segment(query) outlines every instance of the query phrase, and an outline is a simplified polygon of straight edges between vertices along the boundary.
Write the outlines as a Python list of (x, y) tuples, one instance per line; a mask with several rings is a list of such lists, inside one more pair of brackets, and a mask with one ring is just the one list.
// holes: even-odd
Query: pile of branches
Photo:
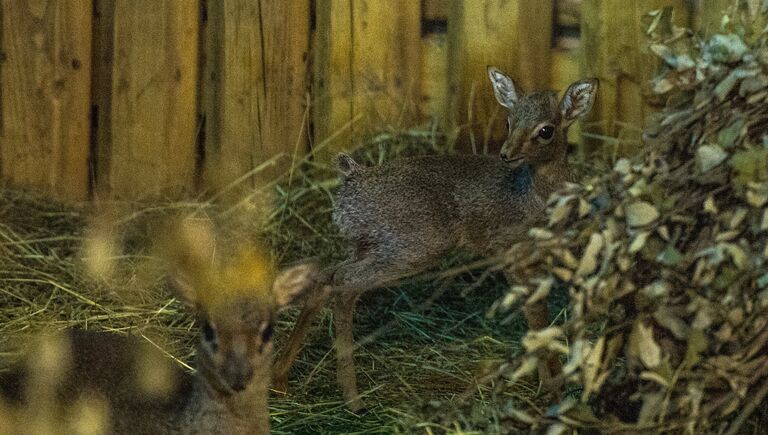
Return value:
[(561, 378), (569, 388), (560, 404), (542, 410), (518, 402), (509, 410), (512, 419), (557, 433), (573, 428), (594, 428), (604, 432), (737, 433), (768, 394), (768, 143), (768, 3), (746, 2), (723, 19), (723, 32), (704, 39), (673, 25), (669, 9), (650, 14), (648, 32), (652, 40), (651, 51), (660, 57), (664, 66), (652, 84), (655, 97), (664, 105), (644, 133), (645, 150), (634, 158), (617, 160), (611, 172), (565, 188), (549, 200), (548, 225), (530, 230), (530, 240), (517, 244), (507, 253), (508, 266), (519, 280), (493, 308), (494, 313), (514, 312), (513, 308), (538, 301), (560, 284), (568, 288), (570, 300), (565, 323), (524, 337), (525, 354), (503, 373), (507, 383), (533, 372), (538, 360), (555, 351), (565, 355)]

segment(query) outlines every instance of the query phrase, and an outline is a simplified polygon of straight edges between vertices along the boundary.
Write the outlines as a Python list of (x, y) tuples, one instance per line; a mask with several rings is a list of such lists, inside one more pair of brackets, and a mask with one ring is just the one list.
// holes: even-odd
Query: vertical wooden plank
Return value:
[[(331, 142), (323, 154), (327, 155), (348, 147), (350, 138), (360, 137), (378, 129), (399, 125), (415, 114), (420, 72), (420, 2), (409, 0), (317, 0), (316, 70), (314, 122), (317, 142), (339, 135), (341, 139)], [(343, 133), (344, 127), (354, 123), (351, 136)]]
[[(574, 49), (561, 49), (555, 48), (552, 52), (552, 72), (550, 88), (557, 91), (561, 94), (575, 81), (581, 78), (580, 58), (581, 60), (580, 48)], [(579, 123), (576, 123), (569, 128), (568, 135), (569, 142), (577, 144), (581, 144), (581, 129)]]
[[(585, 75), (598, 77), (600, 81), (600, 93), (589, 119), (600, 123), (591, 125), (588, 131), (612, 137), (619, 137), (633, 131), (638, 135), (639, 129), (643, 127), (645, 118), (653, 109), (645, 103), (649, 91), (648, 84), (659, 62), (647, 50), (642, 18), (649, 11), (667, 6), (674, 7), (677, 25), (687, 25), (689, 16), (685, 0), (634, 0), (622, 3), (606, 2), (598, 0), (583, 0), (581, 33), (583, 48), (583, 64)], [(605, 141), (585, 140), (585, 151), (604, 150)], [(613, 153), (622, 154), (632, 150), (609, 149)]]
[(416, 113), (415, 104), (420, 76), (420, 50), (421, 14), (419, 2), (408, 0), (357, 0), (352, 2), (353, 59), (352, 78), (354, 85), (353, 115), (360, 112), (364, 117), (364, 122), (358, 125), (355, 131), (364, 135), (387, 126), (400, 127), (404, 119), (409, 119)]
[(554, 9), (555, 7), (554, 17), (556, 26), (561, 27), (579, 27), (580, 21), (582, 0), (555, 0)]
[(109, 196), (109, 184), (111, 145), (111, 125), (112, 85), (114, 53), (114, 12), (115, 0), (94, 0), (92, 71), (91, 96), (93, 108), (93, 120), (92, 131), (90, 179), (92, 186), (92, 192), (95, 200)]
[(501, 109), (495, 100), (487, 78), (487, 65), (493, 65), (507, 72), (527, 91), (549, 87), (551, 70), (552, 0), (539, 1), (509, 0), (490, 0), (476, 1), (450, 0), (448, 24), (448, 58), (449, 102), (446, 118), (456, 134), (461, 131), (458, 141), (460, 148), (470, 149), (474, 152), (496, 151), (505, 133), (500, 117)]
[[(303, 155), (307, 148), (306, 89), (307, 65), (309, 45), (309, 0), (291, 0), (278, 2), (237, 0), (218, 2), (208, 1), (205, 45), (206, 59), (203, 102), (206, 124), (206, 158), (204, 171), (206, 187), (214, 191), (232, 186), (233, 194), (283, 174), (288, 167), (294, 152)], [(255, 169), (274, 158), (275, 165), (255, 173)]]
[(105, 186), (113, 197), (136, 198), (161, 195), (174, 197), (192, 189), (195, 167), (195, 149), (197, 102), (199, 7), (197, 0), (115, 0), (114, 9), (113, 64), (109, 155), (103, 156), (109, 162), (102, 170), (109, 169), (109, 174), (100, 178), (109, 184)]
[(442, 130), (445, 126), (445, 107), (447, 103), (448, 84), (447, 79), (448, 64), (447, 51), (447, 35), (443, 33), (431, 33), (422, 38), (422, 57), (420, 85), (421, 93), (419, 101), (420, 112), (421, 118), (432, 118)]
[(423, 16), (425, 20), (434, 21), (442, 21), (447, 19), (448, 15), (448, 10), (449, 0), (422, 0), (423, 8)]
[(519, 79), (524, 88), (528, 90), (545, 88), (550, 84), (552, 63), (553, 7), (553, 0), (534, 1), (518, 0), (518, 32), (516, 41), (519, 45)]
[(90, 0), (56, 1), (37, 0), (21, 2), (3, 1), (0, 5), (2, 16), (2, 62), (0, 66), (0, 98), (2, 102), (0, 133), (0, 165), (3, 178), (13, 184), (34, 187), (63, 200), (85, 200), (88, 195), (88, 155), (90, 128), (91, 33), (92, 4)]
[(722, 19), (726, 10), (734, 3), (734, 0), (692, 0), (692, 19), (694, 28), (700, 30), (706, 34), (712, 34), (717, 33), (721, 30)]
[(314, 44), (315, 54), (313, 68), (313, 107), (314, 147), (324, 147), (317, 150), (322, 160), (330, 158), (334, 151), (351, 148), (351, 138), (349, 126), (353, 119), (353, 110), (352, 101), (354, 90), (352, 79), (353, 46), (352, 29), (352, 9), (350, 1), (336, 0), (316, 0), (316, 26)]
[(310, 36), (310, 0), (284, 0), (277, 2), (266, 0), (259, 0), (262, 24), (264, 81), (260, 85), (264, 96), (260, 107), (262, 132), (261, 141), (257, 146), (258, 157), (256, 161), (260, 163), (278, 153), (285, 153), (286, 157), (273, 173), (283, 174), (289, 166), (294, 153), (301, 159), (308, 150), (309, 112), (307, 105), (309, 87), (307, 86)]

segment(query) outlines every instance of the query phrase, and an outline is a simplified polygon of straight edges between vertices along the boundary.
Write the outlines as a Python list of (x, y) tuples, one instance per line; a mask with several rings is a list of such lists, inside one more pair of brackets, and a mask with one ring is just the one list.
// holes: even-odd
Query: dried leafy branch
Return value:
[(570, 296), (567, 321), (561, 326), (527, 334), (524, 355), (503, 374), (507, 384), (534, 371), (536, 361), (547, 352), (559, 352), (568, 357), (560, 375), (578, 391), (544, 412), (518, 404), (511, 416), (527, 425), (547, 426), (551, 434), (572, 428), (591, 427), (606, 433), (632, 431), (701, 433), (710, 431), (735, 434), (768, 391), (768, 134), (768, 3), (745, 2), (724, 19), (724, 32), (704, 39), (672, 24), (669, 9), (649, 14), (648, 29), (652, 50), (664, 63), (651, 88), (663, 107), (644, 132), (645, 150), (634, 158), (617, 160), (611, 172), (570, 186), (550, 198), (548, 225), (531, 230), (531, 240), (514, 246), (506, 257), (519, 282), (492, 309), (499, 314), (544, 297), (556, 285), (566, 285)]

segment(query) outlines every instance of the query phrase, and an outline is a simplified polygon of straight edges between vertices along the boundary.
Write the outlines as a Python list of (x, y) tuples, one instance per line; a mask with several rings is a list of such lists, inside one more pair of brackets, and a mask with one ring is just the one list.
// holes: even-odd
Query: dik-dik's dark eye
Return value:
[(261, 335), (262, 343), (264, 343), (268, 342), (271, 338), (273, 331), (273, 326), (271, 322), (266, 324), (266, 325), (263, 329)]
[(203, 340), (211, 346), (215, 350), (217, 345), (217, 341), (216, 332), (208, 321), (204, 320), (202, 323), (202, 328)]
[(538, 132), (538, 137), (544, 140), (549, 140), (553, 137), (554, 133), (555, 130), (553, 126), (547, 125), (548, 126), (543, 126)]

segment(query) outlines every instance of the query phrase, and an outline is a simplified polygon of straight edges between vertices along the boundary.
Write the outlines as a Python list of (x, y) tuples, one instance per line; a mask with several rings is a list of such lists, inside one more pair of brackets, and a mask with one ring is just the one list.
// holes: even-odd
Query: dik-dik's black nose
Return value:
[(522, 156), (518, 155), (513, 156), (508, 153), (502, 152), (500, 154), (501, 159), (506, 162), (514, 162), (518, 161), (522, 159)]
[(254, 372), (252, 368), (245, 359), (230, 359), (227, 365), (222, 372), (222, 376), (231, 389), (236, 392), (241, 392), (245, 390), (253, 377)]
[(231, 387), (234, 391), (239, 392), (243, 391), (246, 387), (245, 383), (241, 381), (237, 381), (235, 384), (231, 385)]

